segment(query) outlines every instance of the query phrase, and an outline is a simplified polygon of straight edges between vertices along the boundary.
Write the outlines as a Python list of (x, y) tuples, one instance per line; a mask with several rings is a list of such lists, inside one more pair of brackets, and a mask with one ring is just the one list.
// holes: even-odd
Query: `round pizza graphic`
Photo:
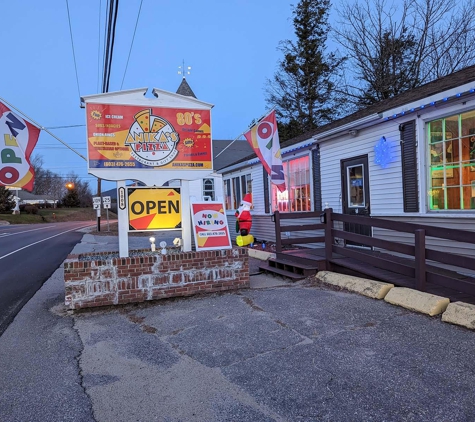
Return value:
[(131, 153), (134, 159), (143, 164), (150, 166), (163, 166), (174, 160), (178, 152), (176, 147), (179, 141), (179, 136), (172, 125), (168, 121), (161, 117), (152, 115), (152, 109), (144, 109), (134, 115), (135, 120), (130, 127), (125, 144), (130, 147)]

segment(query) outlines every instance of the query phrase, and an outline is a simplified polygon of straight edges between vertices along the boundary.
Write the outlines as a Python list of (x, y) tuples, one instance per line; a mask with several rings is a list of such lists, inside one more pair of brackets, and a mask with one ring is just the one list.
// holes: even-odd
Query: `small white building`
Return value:
[[(221, 170), (225, 188), (226, 206), (231, 227), (236, 207), (245, 192), (252, 191), (254, 204), (252, 234), (259, 239), (276, 240), (272, 215), (275, 210), (288, 213), (320, 210), (327, 206), (339, 213), (370, 216), (428, 225), (475, 231), (475, 65), (371, 106), (304, 135), (281, 144), (282, 153), (288, 190), (281, 195), (272, 185), (257, 158), (251, 157)], [(380, 233), (366, 233), (375, 236), (389, 236), (388, 232)], [(467, 248), (459, 253), (475, 254)]]

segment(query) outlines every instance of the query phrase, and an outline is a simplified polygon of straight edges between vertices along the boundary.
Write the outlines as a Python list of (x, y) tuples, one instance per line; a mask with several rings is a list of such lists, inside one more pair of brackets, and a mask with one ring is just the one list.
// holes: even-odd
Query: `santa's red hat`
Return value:
[(252, 194), (250, 193), (246, 193), (242, 201), (241, 200), (242, 204), (247, 205), (250, 207), (252, 206)]

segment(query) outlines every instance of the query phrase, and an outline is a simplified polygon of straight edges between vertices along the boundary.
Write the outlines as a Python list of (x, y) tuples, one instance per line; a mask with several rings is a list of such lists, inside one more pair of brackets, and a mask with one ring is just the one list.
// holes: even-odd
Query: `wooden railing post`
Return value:
[(421, 229), (417, 229), (415, 232), (415, 271), (416, 289), (422, 291), (426, 291), (426, 261), (425, 238), (425, 230)]
[(275, 227), (276, 245), (276, 252), (278, 253), (282, 253), (281, 230), (280, 215), (279, 211), (275, 211), (273, 216), (274, 218)]
[(332, 214), (332, 208), (327, 208), (324, 210), (325, 226), (325, 258), (328, 266), (328, 262), (332, 257), (333, 238), (332, 231), (333, 227)]

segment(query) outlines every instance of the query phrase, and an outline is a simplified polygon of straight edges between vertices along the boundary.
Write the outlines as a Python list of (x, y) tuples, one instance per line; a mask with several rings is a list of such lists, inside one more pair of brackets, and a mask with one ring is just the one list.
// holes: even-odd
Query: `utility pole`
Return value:
[[(97, 210), (97, 230), (99, 233), (101, 229), (100, 226), (101, 214), (101, 210), (100, 206)], [(101, 180), (99, 177), (97, 180), (97, 196), (101, 198), (102, 197), (101, 188)], [(102, 199), (101, 202), (102, 204)]]

